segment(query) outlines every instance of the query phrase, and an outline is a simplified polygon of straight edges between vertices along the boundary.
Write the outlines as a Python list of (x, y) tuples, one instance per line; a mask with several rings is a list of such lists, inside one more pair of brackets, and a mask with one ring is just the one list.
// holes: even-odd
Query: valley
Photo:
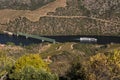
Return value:
[(120, 0), (0, 0), (0, 80), (119, 80), (120, 78), (120, 4)]

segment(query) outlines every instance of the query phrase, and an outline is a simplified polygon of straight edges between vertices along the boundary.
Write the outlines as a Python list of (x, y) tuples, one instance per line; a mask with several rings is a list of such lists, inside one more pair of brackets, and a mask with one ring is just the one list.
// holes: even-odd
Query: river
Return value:
[[(76, 36), (43, 36), (45, 37), (54, 39), (58, 42), (63, 42), (61, 43), (66, 42), (80, 42), (79, 38), (82, 37), (96, 38), (98, 40), (96, 44), (104, 44), (115, 43), (119, 43), (120, 45), (120, 37), (114, 36), (87, 36), (81, 35), (83, 36), (78, 35)], [(20, 45), (20, 44), (24, 45), (37, 44), (43, 42), (40, 40), (31, 38), (27, 38), (23, 36), (19, 36), (13, 35), (12, 36), (7, 34), (0, 34), (0, 44), (5, 44), (9, 42), (11, 42), (15, 44), (16, 45)]]

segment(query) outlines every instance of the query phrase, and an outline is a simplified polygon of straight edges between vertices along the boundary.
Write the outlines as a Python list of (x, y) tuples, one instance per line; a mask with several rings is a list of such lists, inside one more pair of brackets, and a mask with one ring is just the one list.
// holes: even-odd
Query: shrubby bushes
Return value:
[(99, 53), (93, 56), (92, 55), (88, 61), (88, 59), (83, 61), (84, 62), (79, 62), (79, 61), (76, 63), (74, 63), (72, 68), (71, 71), (68, 72), (67, 78), (70, 80), (75, 80), (73, 79), (78, 80), (78, 79), (83, 80), (119, 80), (120, 78), (120, 50), (115, 50), (114, 52), (110, 52), (106, 54), (102, 53)]
[[(120, 50), (109, 51), (109, 49), (107, 52), (101, 51), (104, 53), (101, 53), (90, 55), (86, 54), (82, 55), (80, 51), (87, 53), (86, 51), (82, 50), (78, 47), (82, 47), (79, 45), (76, 45), (75, 43), (74, 50), (80, 50), (79, 52), (69, 53), (71, 52), (63, 51), (58, 53), (54, 55), (51, 55), (50, 60), (52, 60), (52, 63), (48, 66), (41, 58), (39, 54), (30, 54), (24, 55), (16, 60), (15, 62), (13, 57), (8, 57), (8, 55), (6, 55), (6, 51), (0, 51), (0, 78), (4, 76), (5, 79), (4, 80), (41, 80), (59, 80), (57, 75), (51, 73), (52, 70), (52, 72), (59, 74), (60, 80), (98, 80), (119, 80), (120, 78)], [(89, 48), (93, 46), (89, 45), (91, 46), (84, 45), (83, 48), (89, 47), (88, 50), (89, 51)], [(51, 68), (51, 71), (50, 71), (49, 67)], [(91, 51), (89, 52), (91, 53), (93, 52)]]
[(85, 70), (85, 69), (81, 63), (77, 63), (75, 62), (71, 65), (73, 65), (69, 71), (68, 72), (65, 78), (67, 80), (80, 80), (78, 79), (83, 80), (90, 80), (87, 78), (87, 74)]
[(49, 67), (48, 67), (47, 63), (45, 63), (42, 59), (39, 54), (33, 54), (25, 55), (21, 57), (15, 61), (10, 57), (8, 57), (5, 53), (1, 51), (0, 54), (0, 79), (4, 78), (6, 80), (59, 80), (58, 76), (56, 74), (52, 74), (50, 71)]
[(19, 72), (26, 66), (31, 66), (38, 69), (45, 69), (43, 70), (48, 71), (49, 68), (48, 67), (46, 63), (45, 64), (39, 54), (28, 54), (30, 55), (25, 55), (19, 58), (16, 62), (14, 66), (14, 68), (15, 72)]
[(12, 71), (10, 72), (9, 77), (11, 80), (22, 80), (20, 79), (25, 80), (58, 80), (58, 79), (57, 75), (51, 74), (49, 69), (46, 63), (44, 62), (43, 61), (40, 56), (39, 54), (28, 54), (30, 55), (25, 55), (18, 59), (13, 67)]
[(14, 72), (9, 76), (10, 78), (10, 80), (22, 80), (20, 79), (25, 80), (58, 80), (58, 76), (50, 73), (51, 72), (48, 72), (42, 69), (37, 69), (31, 66), (27, 66), (23, 68), (23, 70), (22, 68), (20, 72)]
[(25, 10), (34, 10), (50, 2), (54, 1), (56, 0), (10, 0), (12, 1), (6, 0), (0, 0), (0, 9), (12, 9)]
[[(118, 35), (120, 30), (119, 25), (112, 23), (108, 23), (94, 20), (85, 18), (84, 19), (82, 18), (58, 18), (46, 17), (42, 17), (38, 22), (34, 22), (34, 23), (25, 18), (19, 18), (15, 20), (10, 22), (11, 23), (6, 24), (7, 28), (6, 30), (12, 32), (16, 33), (19, 32), (31, 34), (37, 35), (48, 36), (53, 35), (51, 36), (56, 35)], [(34, 30), (31, 30), (32, 29)]]
[(2, 77), (5, 73), (6, 75), (7, 71), (11, 69), (14, 63), (14, 59), (13, 61), (12, 57), (8, 57), (5, 51), (0, 51), (0, 77)]
[(100, 80), (114, 80), (116, 77), (116, 79), (120, 79), (120, 75), (119, 77), (120, 73), (120, 65), (119, 67), (120, 63), (119, 64), (120, 60), (120, 51), (118, 50), (113, 51), (115, 52), (110, 52), (106, 54), (100, 53), (90, 58), (90, 61), (88, 65), (87, 64), (88, 68), (87, 66), (88, 74), (89, 74), (88, 77), (89, 77), (93, 80), (99, 79)]

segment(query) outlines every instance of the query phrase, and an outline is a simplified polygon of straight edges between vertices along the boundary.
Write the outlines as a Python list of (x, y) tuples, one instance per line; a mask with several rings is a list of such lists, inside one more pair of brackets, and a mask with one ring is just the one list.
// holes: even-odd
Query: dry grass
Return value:
[(57, 0), (55, 1), (50, 3), (40, 8), (33, 11), (27, 10), (16, 10), (8, 9), (0, 10), (0, 22), (3, 23), (9, 22), (9, 20), (14, 20), (16, 18), (21, 17), (25, 17), (29, 19), (29, 20), (34, 22), (39, 20), (40, 17), (45, 16), (46, 16), (48, 12), (55, 12), (56, 8), (61, 7), (65, 7), (66, 5), (66, 0)]

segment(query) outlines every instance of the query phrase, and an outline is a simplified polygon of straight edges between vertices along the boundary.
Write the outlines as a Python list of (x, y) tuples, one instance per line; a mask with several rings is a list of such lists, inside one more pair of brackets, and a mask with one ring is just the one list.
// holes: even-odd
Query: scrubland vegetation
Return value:
[[(94, 44), (84, 44), (72, 42), (68, 42), (64, 43), (59, 43), (53, 44), (47, 43), (35, 44), (27, 46), (22, 46), (22, 44), (19, 45), (21, 46), (17, 46), (12, 43), (8, 43), (5, 45), (0, 45), (0, 80), (120, 80), (120, 44), (114, 44), (114, 43), (102, 45)], [(47, 15), (40, 17), (39, 21), (33, 22), (28, 19), (28, 18), (21, 16), (13, 20), (8, 20), (8, 22), (6, 23), (0, 23), (0, 34), (4, 31), (9, 31), (15, 33), (19, 32), (41, 36), (70, 35), (90, 35), (113, 36), (120, 36), (120, 0), (67, 0), (66, 5), (67, 3), (66, 7), (61, 7), (57, 8), (55, 12), (51, 12), (47, 13)], [(32, 10), (43, 5), (43, 4), (39, 5), (38, 6), (36, 1), (35, 3), (31, 4), (32, 5), (21, 4), (19, 5), (17, 4), (11, 7), (12, 9), (27, 9)], [(7, 4), (3, 4), (0, 2), (3, 6)], [(35, 1), (33, 0), (29, 0), (33, 2)], [(3, 9), (1, 5), (0, 4), (0, 8), (2, 8)], [(48, 1), (49, 0), (44, 0), (44, 1)], [(11, 4), (7, 5), (11, 6)], [(5, 6), (7, 7), (5, 9), (9, 7)]]
[[(2, 29), (1, 29), (2, 31), (5, 30), (12, 32), (20, 32), (32, 34), (41, 35), (96, 35), (119, 36), (120, 34), (120, 18), (119, 14), (120, 14), (119, 0), (108, 1), (110, 0), (105, 1), (103, 0), (99, 1), (95, 2), (97, 1), (79, 0), (67, 0), (67, 6), (65, 7), (61, 7), (57, 8), (55, 12), (49, 12), (47, 16), (41, 17), (40, 17), (39, 21), (33, 22), (28, 19), (25, 17), (21, 17), (17, 18), (14, 20), (12, 20), (5, 24), (1, 25)], [(70, 17), (72, 16), (80, 16), (78, 17)], [(65, 17), (60, 17), (62, 16), (67, 16)], [(101, 7), (102, 6), (104, 7)], [(55, 16), (57, 17), (54, 17)]]
[(12, 57), (4, 56), (7, 54), (1, 51), (0, 56), (1, 54), (0, 61), (0, 77), (1, 77), (0, 79), (3, 80), (22, 80), (20, 79), (25, 80), (58, 80), (58, 76), (56, 74), (52, 74), (50, 71), (48, 66), (47, 63), (44, 62), (41, 58), (39, 54), (32, 54), (24, 55), (18, 59), (16, 60), (12, 59)]
[(120, 46), (119, 44), (115, 44), (107, 45), (105, 48), (104, 45), (89, 44), (71, 43), (66, 43), (52, 44), (46, 43), (42, 45), (41, 44), (37, 45), (26, 46), (24, 47), (12, 45), (12, 47), (10, 44), (0, 48), (0, 79), (3, 80), (35, 80), (80, 80), (78, 79), (85, 80), (119, 80), (120, 78), (120, 63), (119, 65), (120, 59)]
[(50, 35), (48, 36), (53, 35), (108, 35), (119, 36), (120, 28), (120, 26), (114, 23), (107, 23), (99, 21), (89, 19), (85, 18), (87, 19), (73, 18), (54, 18), (48, 17), (44, 17), (39, 19), (41, 20), (39, 22), (34, 23), (25, 18), (19, 18), (14, 21), (10, 22), (11, 23), (6, 24), (7, 26), (6, 30), (9, 31), (14, 32), (18, 32), (16, 31), (20, 32), (32, 34), (41, 35)]
[(12, 1), (6, 0), (0, 0), (0, 9), (7, 9), (5, 8), (10, 9), (24, 10), (33, 10), (38, 8), (50, 2), (55, 1), (53, 0), (10, 0)]

